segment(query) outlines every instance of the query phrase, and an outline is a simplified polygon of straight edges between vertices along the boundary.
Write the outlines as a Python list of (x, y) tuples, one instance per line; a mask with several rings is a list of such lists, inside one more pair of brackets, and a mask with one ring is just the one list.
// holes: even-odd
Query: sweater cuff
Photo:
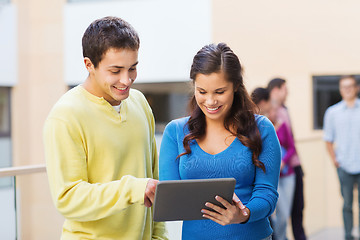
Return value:
[(132, 185), (131, 183), (132, 195), (132, 201), (133, 203), (137, 203), (144, 204), (145, 191), (147, 184), (150, 179), (151, 178), (134, 178)]
[(254, 200), (250, 202), (245, 206), (250, 209), (250, 216), (247, 222), (253, 222), (263, 218), (268, 217), (270, 214), (269, 204), (268, 201), (261, 199), (257, 198), (255, 202)]

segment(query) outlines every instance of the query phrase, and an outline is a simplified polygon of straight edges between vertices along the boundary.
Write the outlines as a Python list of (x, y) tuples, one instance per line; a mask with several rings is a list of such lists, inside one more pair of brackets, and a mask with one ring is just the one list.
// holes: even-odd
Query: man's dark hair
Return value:
[(275, 78), (271, 80), (268, 84), (267, 89), (269, 92), (270, 93), (275, 87), (277, 88), (281, 88), (282, 86), (282, 85), (286, 83), (286, 80), (285, 80), (281, 78)]
[(140, 41), (137, 33), (133, 27), (128, 23), (121, 18), (108, 16), (100, 19), (98, 19), (91, 23), (86, 30), (82, 38), (83, 58), (88, 57), (96, 68), (104, 55), (111, 48), (120, 49), (139, 50)]
[(252, 92), (251, 97), (252, 101), (256, 104), (257, 104), (263, 100), (265, 101), (269, 101), (270, 97), (269, 91), (265, 88), (259, 87)]

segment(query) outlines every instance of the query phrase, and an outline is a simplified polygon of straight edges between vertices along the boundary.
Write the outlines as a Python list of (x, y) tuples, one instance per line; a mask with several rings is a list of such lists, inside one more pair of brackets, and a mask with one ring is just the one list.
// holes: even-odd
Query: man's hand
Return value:
[(337, 160), (335, 159), (333, 159), (334, 166), (337, 168), (341, 167), (340, 166)]
[(333, 143), (331, 142), (326, 141), (325, 144), (326, 142), (326, 147), (331, 159), (333, 163), (336, 168), (339, 168), (339, 164), (336, 158), (336, 156)]
[(145, 191), (144, 200), (144, 205), (147, 207), (151, 207), (154, 200), (155, 193), (156, 187), (159, 181), (154, 179), (150, 179), (147, 184)]

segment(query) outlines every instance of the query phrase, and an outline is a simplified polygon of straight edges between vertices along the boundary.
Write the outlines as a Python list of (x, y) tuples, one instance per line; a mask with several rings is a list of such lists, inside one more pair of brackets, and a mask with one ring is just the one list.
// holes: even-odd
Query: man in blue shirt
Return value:
[(352, 208), (353, 198), (353, 191), (354, 185), (358, 185), (359, 194), (360, 196), (360, 100), (357, 96), (359, 89), (356, 80), (353, 76), (343, 76), (339, 82), (339, 89), (342, 97), (342, 101), (328, 108), (325, 113), (324, 120), (324, 139), (332, 161), (337, 169), (338, 175), (340, 181), (341, 191), (344, 200), (343, 209), (343, 218), (345, 230), (345, 240), (354, 239), (351, 233), (353, 226), (353, 212)]

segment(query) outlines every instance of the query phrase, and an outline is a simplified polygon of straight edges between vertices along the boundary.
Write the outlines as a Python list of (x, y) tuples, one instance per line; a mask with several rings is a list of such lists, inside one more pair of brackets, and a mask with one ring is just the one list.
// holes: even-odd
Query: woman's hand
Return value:
[(215, 222), (224, 226), (225, 225), (241, 223), (245, 222), (249, 219), (250, 215), (250, 213), (249, 209), (245, 207), (235, 193), (234, 193), (233, 197), (233, 201), (231, 205), (229, 202), (222, 198), (218, 196), (214, 198), (225, 207), (225, 209), (208, 202), (205, 205), (209, 208), (213, 209), (215, 212), (206, 209), (202, 209), (203, 217), (207, 218)]

